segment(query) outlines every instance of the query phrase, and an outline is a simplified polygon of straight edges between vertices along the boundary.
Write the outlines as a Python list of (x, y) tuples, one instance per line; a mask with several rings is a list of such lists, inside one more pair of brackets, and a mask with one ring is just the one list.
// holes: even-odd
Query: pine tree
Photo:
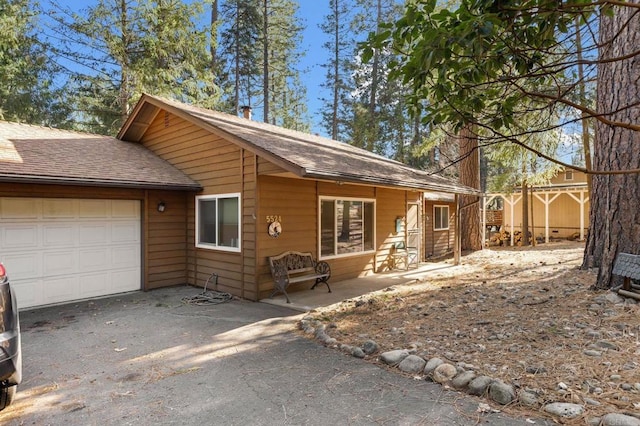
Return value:
[(30, 0), (0, 0), (0, 72), (0, 119), (4, 120), (24, 122), (41, 125), (61, 127), (65, 126), (70, 109), (54, 79), (56, 72), (47, 55), (46, 47), (37, 38), (36, 16), (35, 7)]
[(330, 94), (328, 98), (323, 100), (322, 115), (324, 127), (332, 139), (339, 140), (346, 138), (344, 126), (348, 116), (349, 102), (349, 92), (353, 86), (350, 76), (353, 60), (355, 43), (350, 27), (351, 22), (350, 11), (353, 7), (351, 0), (329, 0), (330, 12), (326, 17), (320, 27), (329, 38), (323, 45), (331, 54), (329, 62), (321, 65), (326, 69), (326, 79), (322, 86), (328, 90)]
[(262, 37), (262, 15), (260, 7), (260, 0), (227, 0), (221, 6), (220, 13), (222, 20), (220, 32), (219, 58), (221, 71), (219, 80), (224, 92), (226, 109), (233, 113), (237, 114), (241, 106), (253, 106), (254, 99), (260, 96), (262, 84), (261, 80), (262, 72), (259, 66), (260, 58), (259, 41)]
[(49, 34), (59, 38), (55, 52), (59, 64), (69, 64), (69, 91), (75, 93), (78, 127), (95, 133), (114, 134), (119, 129), (142, 92), (169, 97), (207, 107), (215, 105), (217, 94), (211, 69), (211, 59), (206, 30), (196, 25), (203, 10), (201, 4), (196, 2), (187, 5), (177, 0), (98, 0), (96, 4), (78, 12), (60, 8), (52, 10), (48, 14), (56, 23)]
[(263, 72), (263, 121), (273, 124), (304, 130), (309, 128), (306, 103), (306, 88), (301, 84), (298, 65), (303, 54), (298, 50), (301, 40), (302, 26), (296, 24), (296, 14), (299, 7), (298, 3), (292, 0), (263, 0), (262, 62)]

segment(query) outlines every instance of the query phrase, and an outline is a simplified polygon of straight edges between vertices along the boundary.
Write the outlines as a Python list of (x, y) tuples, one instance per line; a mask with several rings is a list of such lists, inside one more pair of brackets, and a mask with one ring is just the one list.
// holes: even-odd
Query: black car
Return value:
[(17, 385), (21, 382), (22, 374), (20, 329), (18, 309), (14, 292), (10, 285), (8, 277), (4, 266), (0, 263), (0, 410), (2, 410), (11, 404), (16, 393)]

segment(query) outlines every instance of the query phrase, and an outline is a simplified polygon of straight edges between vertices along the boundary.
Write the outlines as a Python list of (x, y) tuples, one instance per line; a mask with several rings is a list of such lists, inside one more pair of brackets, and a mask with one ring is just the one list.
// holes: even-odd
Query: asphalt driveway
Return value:
[[(177, 287), (21, 312), (24, 379), (13, 405), (0, 413), (0, 423), (11, 425), (325, 425), (530, 425), (525, 418), (510, 418), (500, 413), (480, 414), (476, 410), (483, 400), (444, 390), (439, 385), (421, 380), (413, 380), (323, 346), (297, 335), (293, 330), (301, 314), (285, 307), (237, 300), (217, 305), (199, 306), (182, 303), (182, 297), (196, 295), (201, 289), (190, 287)], [(535, 425), (552, 424), (536, 418)]]

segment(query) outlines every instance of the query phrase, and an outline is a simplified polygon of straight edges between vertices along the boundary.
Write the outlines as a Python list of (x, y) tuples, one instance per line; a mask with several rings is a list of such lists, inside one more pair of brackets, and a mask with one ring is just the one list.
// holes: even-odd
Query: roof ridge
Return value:
[(19, 126), (26, 127), (40, 131), (48, 131), (64, 133), (77, 135), (85, 137), (99, 137), (112, 139), (116, 139), (114, 136), (106, 135), (71, 129), (63, 129), (55, 127), (51, 127), (50, 125), (40, 125), (31, 123), (19, 122), (4, 120), (0, 120), (0, 125), (15, 125)]
[[(146, 94), (146, 96), (150, 97), (162, 102), (166, 102), (188, 113), (192, 112), (188, 110), (196, 110), (210, 117), (226, 122), (227, 124), (245, 127), (257, 128), (275, 135), (286, 135), (294, 138), (300, 141), (306, 142), (319, 143), (334, 147), (351, 152), (357, 151), (359, 155), (374, 157), (379, 160), (403, 166), (410, 167), (406, 164), (401, 162), (350, 144), (343, 141), (339, 141), (326, 137), (315, 134), (287, 128), (264, 122), (247, 119), (224, 112), (210, 109), (172, 99)], [(424, 170), (426, 172), (431, 174), (433, 172)], [(215, 117), (211, 117), (212, 113)]]

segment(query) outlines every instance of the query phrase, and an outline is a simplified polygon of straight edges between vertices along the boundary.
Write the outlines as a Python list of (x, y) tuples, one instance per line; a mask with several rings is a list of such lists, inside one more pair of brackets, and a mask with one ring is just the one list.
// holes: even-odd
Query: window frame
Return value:
[(566, 170), (565, 173), (565, 181), (573, 181), (574, 179), (574, 174), (573, 170)]
[[(319, 260), (342, 258), (371, 254), (376, 252), (376, 233), (377, 211), (376, 199), (372, 198), (345, 197), (333, 196), (319, 196), (318, 201), (318, 225), (317, 229), (318, 237), (318, 256)], [(363, 226), (363, 247), (365, 243), (364, 233), (367, 226), (364, 217), (364, 203), (371, 203), (373, 207), (373, 223), (371, 228), (373, 232), (372, 239), (372, 249), (348, 253), (338, 253), (338, 236), (337, 229), (338, 225), (337, 214), (337, 205), (336, 201), (363, 202), (363, 214), (362, 218)], [(333, 255), (322, 255), (322, 201), (334, 201), (334, 208), (333, 215), (334, 225), (333, 248)]]
[[(434, 205), (433, 208), (433, 230), (436, 231), (445, 231), (450, 229), (450, 206), (448, 205)], [(442, 224), (436, 223), (436, 209), (446, 209), (446, 214), (444, 217), (446, 217), (446, 227), (437, 227)], [(441, 218), (442, 216), (443, 218), (442, 214), (441, 212)]]
[[(215, 250), (230, 252), (241, 252), (242, 234), (242, 218), (241, 193), (226, 193), (223, 194), (198, 195), (195, 199), (195, 246), (202, 249)], [(218, 219), (219, 217), (220, 199), (229, 199), (231, 198), (236, 198), (238, 203), (237, 226), (238, 237), (237, 242), (237, 247), (225, 246), (219, 245), (220, 232)], [(216, 244), (200, 242), (200, 201), (210, 201), (212, 200), (216, 200)]]

